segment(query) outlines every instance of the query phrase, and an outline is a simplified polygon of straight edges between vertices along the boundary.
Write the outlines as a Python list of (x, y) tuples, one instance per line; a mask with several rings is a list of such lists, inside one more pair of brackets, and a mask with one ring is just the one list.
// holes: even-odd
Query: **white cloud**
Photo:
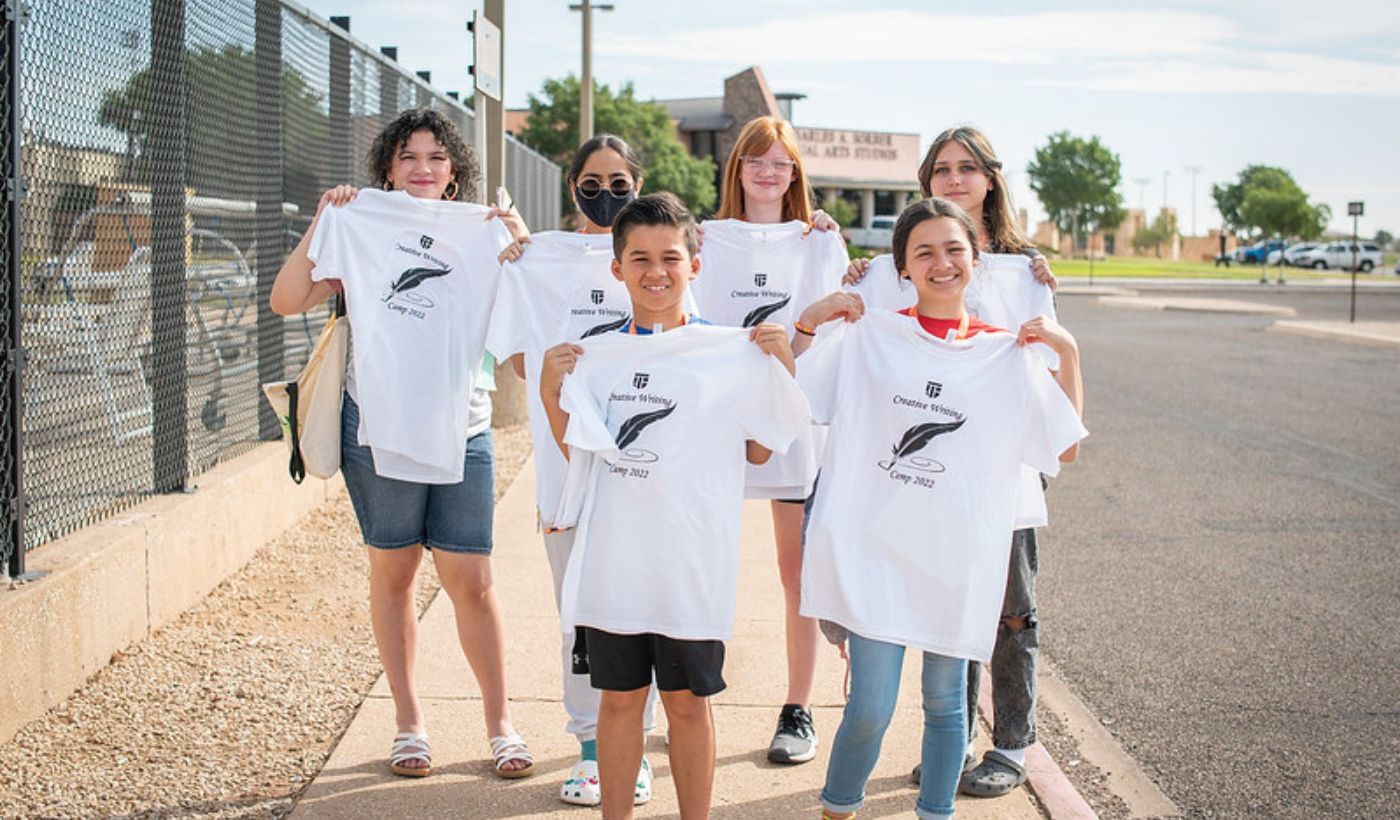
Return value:
[[(905, 11), (881, 11), (816, 14), (737, 27), (698, 28), (646, 36), (619, 36), (597, 46), (610, 57), (693, 62), (730, 69), (752, 64), (779, 66), (790, 64), (838, 66), (856, 63), (962, 63), (1036, 67), (1040, 84), (1117, 90), (1180, 93), (1279, 93), (1400, 95), (1400, 60), (1370, 51), (1371, 61), (1307, 53), (1284, 44), (1300, 40), (1304, 27), (1283, 19), (1270, 28), (1272, 35), (1259, 37), (1222, 17), (1198, 13), (1154, 10), (1105, 10), (1089, 12), (1070, 11), (1001, 16), (974, 16)], [(1330, 26), (1319, 33), (1334, 38), (1339, 30)]]
[(1286, 93), (1394, 96), (1400, 95), (1400, 63), (1375, 63), (1294, 53), (1251, 54), (1202, 63), (1182, 60), (1116, 65), (1083, 83), (1099, 89), (1175, 93)]

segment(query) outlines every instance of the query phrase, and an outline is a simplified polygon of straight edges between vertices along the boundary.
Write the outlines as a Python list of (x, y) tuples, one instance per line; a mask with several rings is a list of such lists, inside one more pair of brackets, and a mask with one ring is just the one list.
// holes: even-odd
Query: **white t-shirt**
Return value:
[(487, 323), (501, 273), (495, 256), (511, 239), (501, 221), (484, 219), (490, 210), (482, 205), (415, 198), (405, 193), (364, 189), (350, 205), (324, 209), (308, 250), (314, 280), (339, 279), (345, 289), (347, 310), (355, 333), (353, 359), (360, 416), (359, 442), (370, 447), (378, 476), (422, 483), (452, 484), (462, 481), (463, 453), (471, 420), (470, 397), (480, 373)]
[[(803, 310), (824, 296), (839, 289), (848, 259), (843, 240), (836, 231), (815, 231), (799, 220), (776, 224), (758, 224), (735, 219), (705, 221), (700, 273), (691, 285), (701, 316), (711, 323), (736, 327), (751, 327), (764, 322), (777, 323), (790, 329)], [(803, 499), (810, 493), (823, 442), (821, 429), (804, 432), (787, 454), (748, 468), (745, 496), (751, 498)]]
[(609, 271), (613, 256), (612, 235), (552, 231), (535, 234), (519, 260), (504, 264), (502, 280), (486, 341), (487, 349), (502, 362), (517, 353), (523, 353), (528, 407), (535, 462), (537, 502), (543, 525), (553, 527), (567, 464), (555, 442), (540, 398), (539, 385), (543, 353), (554, 345), (617, 330), (631, 318), (631, 301), (625, 286)]
[(899, 275), (895, 268), (892, 254), (881, 254), (872, 258), (862, 279), (857, 283), (843, 286), (846, 291), (859, 294), (868, 311), (884, 310), (893, 311), (902, 310), (917, 304), (917, 292), (911, 283)]
[[(560, 621), (567, 632), (580, 625), (622, 634), (655, 633), (688, 640), (727, 640), (732, 634), (737, 582), (746, 443), (750, 439), (780, 454), (811, 421), (804, 395), (780, 362), (758, 349), (741, 329), (691, 324), (657, 335), (606, 334), (581, 341), (585, 353), (562, 387), (561, 406), (570, 416), (565, 439), (570, 448), (569, 480), (563, 503), (579, 510), (576, 538), (563, 584)], [(557, 519), (566, 523), (574, 516), (562, 510)]]
[(863, 636), (949, 656), (989, 661), (1004, 593), (1015, 514), (1018, 470), (1023, 463), (1052, 476), (1059, 471), (1058, 455), (1087, 434), (1068, 398), (1041, 363), (1005, 333), (981, 333), (965, 341), (945, 342), (925, 333), (914, 318), (881, 310), (823, 333), (816, 345), (798, 359), (799, 377), (818, 423), (830, 423), (831, 433), (804, 548), (801, 614), (834, 621)]
[[(1036, 280), (1030, 270), (1031, 259), (1023, 254), (1000, 254), (982, 253), (964, 294), (964, 302), (969, 312), (985, 323), (1015, 334), (1022, 324), (1039, 315), (1056, 318), (1052, 290)], [(902, 310), (917, 304), (917, 294), (913, 285), (896, 273), (891, 253), (873, 257), (863, 280), (846, 288), (860, 295), (868, 310)], [(1016, 529), (1041, 527), (1048, 525), (1048, 512), (1040, 473), (1024, 466), (1018, 479), (1019, 490)], [(1046, 345), (1038, 343), (1031, 347), (1051, 370), (1059, 369), (1059, 357)]]

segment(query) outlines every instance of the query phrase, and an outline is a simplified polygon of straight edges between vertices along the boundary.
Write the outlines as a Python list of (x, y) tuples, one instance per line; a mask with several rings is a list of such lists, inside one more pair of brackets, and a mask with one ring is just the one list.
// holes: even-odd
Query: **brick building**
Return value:
[[(874, 215), (897, 214), (918, 191), (915, 175), (921, 156), (918, 134), (877, 131), (807, 127), (794, 124), (806, 172), (820, 202), (843, 196), (859, 208), (859, 226), (868, 228)], [(771, 92), (761, 70), (755, 65), (724, 79), (723, 96), (656, 100), (670, 112), (680, 140), (693, 155), (713, 158), (719, 176), (742, 127), (753, 118), (767, 115), (792, 120), (792, 103), (805, 95)]]

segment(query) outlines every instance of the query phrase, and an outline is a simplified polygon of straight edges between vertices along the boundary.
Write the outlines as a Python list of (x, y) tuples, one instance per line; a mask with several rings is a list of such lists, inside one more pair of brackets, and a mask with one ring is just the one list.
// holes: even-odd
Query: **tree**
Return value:
[(1132, 243), (1135, 250), (1141, 252), (1149, 248), (1153, 249), (1156, 256), (1161, 258), (1161, 244), (1173, 242), (1178, 232), (1178, 223), (1176, 215), (1169, 211), (1164, 210), (1148, 225), (1134, 235)]
[(1377, 231), (1374, 238), (1375, 243), (1380, 246), (1383, 250), (1389, 249), (1396, 239), (1391, 232), (1382, 229)]
[[(1236, 182), (1224, 185), (1212, 185), (1212, 194), (1226, 227), (1239, 234), (1257, 232), (1261, 238), (1277, 234), (1276, 227), (1283, 226), (1288, 228), (1283, 235), (1311, 239), (1321, 236), (1330, 218), (1330, 210), (1324, 205), (1309, 205), (1305, 194), (1286, 170), (1266, 165), (1250, 165), (1241, 171)], [(1246, 207), (1246, 202), (1254, 192), (1258, 192), (1252, 209)], [(1259, 219), (1268, 220), (1268, 226), (1260, 223)]]
[[(187, 87), (191, 90), (186, 99), (185, 171), (187, 184), (199, 194), (245, 200), (256, 198), (259, 176), (267, 169), (239, 167), (237, 158), (255, 156), (257, 136), (255, 102), (255, 60), (253, 52), (233, 44), (217, 49), (202, 46), (187, 53)], [(313, 208), (325, 183), (323, 175), (329, 129), (328, 117), (321, 107), (322, 99), (297, 71), (283, 67), (283, 188), (296, 194), (295, 202)], [(124, 86), (106, 92), (99, 110), (99, 122), (127, 134), (131, 142), (133, 181), (150, 181), (149, 154), (143, 149), (150, 134), (153, 81), (149, 68), (132, 74)]]
[(844, 228), (855, 226), (860, 216), (858, 207), (847, 199), (838, 196), (820, 205), (836, 223)]
[(1061, 131), (1051, 135), (1045, 145), (1037, 149), (1034, 158), (1027, 168), (1032, 190), (1036, 192), (1048, 215), (1062, 232), (1091, 235), (1101, 229), (1115, 229), (1126, 216), (1118, 189), (1121, 181), (1121, 165), (1119, 157), (1102, 144), (1096, 136), (1087, 141), (1066, 131)]
[[(669, 113), (660, 104), (637, 100), (631, 83), (624, 84), (616, 93), (610, 87), (595, 83), (593, 102), (596, 133), (613, 133), (625, 140), (637, 153), (642, 162), (646, 192), (668, 191), (677, 194), (696, 215), (708, 213), (716, 205), (715, 166), (711, 159), (691, 157), (675, 136)], [(529, 95), (530, 118), (518, 137), (567, 169), (579, 144), (579, 80), (570, 74), (562, 79), (545, 80), (539, 96)], [(565, 214), (573, 209), (565, 190), (562, 195)]]

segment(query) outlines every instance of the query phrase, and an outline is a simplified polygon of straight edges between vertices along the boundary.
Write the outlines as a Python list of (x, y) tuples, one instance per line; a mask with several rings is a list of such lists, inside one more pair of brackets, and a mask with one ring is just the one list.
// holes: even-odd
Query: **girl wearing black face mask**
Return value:
[[(624, 285), (612, 275), (612, 225), (617, 213), (637, 196), (642, 184), (641, 164), (626, 142), (615, 136), (603, 133), (581, 145), (566, 173), (567, 186), (578, 211), (579, 231), (545, 231), (507, 247), (500, 257), (505, 266), (486, 346), (500, 361), (509, 360), (517, 373), (526, 380), (536, 471), (537, 503), (557, 597), (573, 543), (573, 532), (552, 527), (564, 478), (564, 460), (553, 440), (539, 397), (539, 376), (543, 352), (554, 345), (620, 329), (630, 318), (630, 302)], [(568, 718), (566, 729), (580, 741), (580, 757), (560, 786), (560, 799), (569, 804), (597, 806), (601, 799), (595, 746), (600, 693), (592, 688), (587, 674), (574, 674), (572, 661), (573, 635), (569, 635), (562, 645), (563, 702)], [(651, 769), (644, 759), (633, 798), (639, 805), (651, 797)], [(646, 729), (654, 728), (655, 688), (647, 709)]]

